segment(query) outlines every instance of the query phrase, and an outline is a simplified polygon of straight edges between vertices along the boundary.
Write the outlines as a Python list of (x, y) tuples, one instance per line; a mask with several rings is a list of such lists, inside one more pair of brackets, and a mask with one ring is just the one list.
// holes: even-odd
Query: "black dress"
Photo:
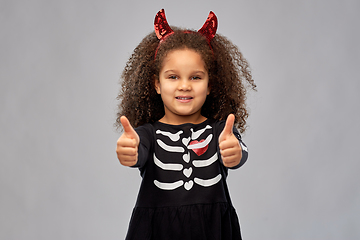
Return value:
[[(126, 239), (147, 240), (172, 240), (177, 239), (186, 240), (191, 239), (198, 240), (241, 239), (240, 227), (237, 215), (232, 205), (227, 187), (226, 180), (228, 169), (222, 163), (218, 145), (218, 138), (226, 122), (208, 119), (202, 123), (194, 124), (170, 125), (158, 122), (144, 125), (135, 129), (140, 138), (138, 163), (133, 167), (138, 167), (143, 178), (135, 207), (132, 214)], [(234, 128), (234, 132), (242, 147), (242, 158), (237, 168), (244, 164), (248, 155), (246, 146), (242, 142), (238, 131)]]

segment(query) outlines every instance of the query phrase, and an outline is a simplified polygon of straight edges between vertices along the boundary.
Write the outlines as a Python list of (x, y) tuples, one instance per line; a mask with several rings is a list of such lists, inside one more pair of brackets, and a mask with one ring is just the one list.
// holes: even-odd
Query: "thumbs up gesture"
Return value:
[(125, 166), (132, 166), (136, 164), (138, 159), (138, 148), (140, 141), (140, 139), (138, 135), (131, 125), (127, 118), (123, 115), (120, 119), (122, 125), (124, 130), (123, 134), (120, 137), (117, 142), (117, 149), (116, 147), (117, 156), (121, 164)]
[(219, 137), (219, 146), (221, 155), (224, 166), (229, 167), (233, 167), (239, 164), (242, 157), (242, 149), (238, 140), (233, 133), (233, 129), (235, 118), (234, 114), (230, 114), (227, 118), (225, 126)]

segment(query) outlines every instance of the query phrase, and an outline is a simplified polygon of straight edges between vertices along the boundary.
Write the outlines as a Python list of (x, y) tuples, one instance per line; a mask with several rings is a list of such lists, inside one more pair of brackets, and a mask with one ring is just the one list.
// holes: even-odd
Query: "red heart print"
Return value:
[[(199, 156), (203, 154), (207, 151), (208, 147), (208, 145), (206, 145), (206, 146), (202, 148), (192, 149), (195, 153)], [(190, 142), (189, 145), (191, 145), (203, 142), (204, 141), (206, 140), (204, 139), (203, 139), (199, 141), (195, 140)]]

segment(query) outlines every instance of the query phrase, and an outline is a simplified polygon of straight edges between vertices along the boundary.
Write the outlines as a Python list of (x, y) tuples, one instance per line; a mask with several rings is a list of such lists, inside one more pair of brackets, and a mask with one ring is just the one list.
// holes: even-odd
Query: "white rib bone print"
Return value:
[[(212, 128), (209, 124), (204, 128), (194, 132), (192, 128), (190, 129), (191, 133), (191, 137), (181, 139), (180, 143), (179, 142), (181, 135), (184, 131), (179, 131), (175, 134), (157, 129), (156, 133), (168, 137), (172, 142), (184, 145), (182, 146), (171, 146), (158, 139), (156, 142), (162, 149), (168, 152), (179, 153), (184, 153), (182, 156), (182, 160), (186, 163), (190, 163), (190, 150), (192, 150), (198, 155), (203, 153), (198, 153), (195, 151), (207, 151), (202, 149), (207, 148), (209, 144), (213, 139), (213, 134), (208, 135), (205, 140), (199, 141), (201, 142), (196, 141), (205, 131)], [(196, 177), (192, 177), (193, 171), (192, 167), (185, 168), (184, 165), (177, 163), (164, 163), (154, 154), (154, 161), (156, 165), (163, 170), (168, 171), (181, 171), (188, 180), (187, 182), (180, 180), (173, 182), (167, 183), (154, 180), (154, 184), (159, 188), (163, 190), (173, 190), (178, 188), (182, 186), (187, 190), (191, 190), (194, 184), (204, 187), (210, 187), (214, 185), (220, 181), (222, 177), (220, 174), (209, 179), (203, 179)], [(192, 160), (192, 166), (196, 168), (205, 168), (209, 166), (218, 160), (217, 152), (210, 158), (203, 160)], [(193, 143), (189, 141), (194, 140)]]

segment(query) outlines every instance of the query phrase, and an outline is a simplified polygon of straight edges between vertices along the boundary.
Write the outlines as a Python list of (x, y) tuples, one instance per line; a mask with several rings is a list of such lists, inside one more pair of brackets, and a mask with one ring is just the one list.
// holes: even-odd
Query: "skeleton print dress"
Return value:
[[(218, 143), (218, 138), (224, 127), (225, 122), (208, 119), (202, 123), (196, 124), (170, 125), (158, 122), (144, 125), (135, 129), (140, 137), (138, 163), (133, 167), (138, 167), (143, 178), (135, 207), (132, 214), (126, 239), (152, 240), (171, 240), (178, 239), (185, 240), (189, 239), (198, 240), (241, 239), (239, 222), (235, 210), (232, 205), (227, 187), (226, 180), (228, 169), (222, 163)], [(238, 131), (234, 128), (234, 134), (238, 138), (242, 148), (242, 158), (240, 164), (233, 168), (237, 168), (245, 163), (248, 155), (247, 148), (242, 142)]]

